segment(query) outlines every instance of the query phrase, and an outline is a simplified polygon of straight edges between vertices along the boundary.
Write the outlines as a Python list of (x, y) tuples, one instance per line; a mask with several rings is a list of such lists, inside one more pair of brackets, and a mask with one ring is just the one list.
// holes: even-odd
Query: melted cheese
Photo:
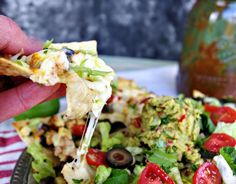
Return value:
[[(64, 83), (67, 87), (66, 93), (67, 103), (67, 108), (64, 114), (64, 119), (68, 119), (83, 118), (89, 111), (89, 122), (87, 126), (87, 130), (81, 141), (82, 143), (80, 147), (77, 151), (77, 161), (65, 164), (62, 172), (67, 182), (72, 184), (74, 179), (80, 179), (87, 180), (92, 178), (94, 172), (87, 163), (85, 157), (100, 114), (105, 103), (111, 95), (112, 91), (110, 84), (114, 77), (114, 71), (108, 66), (107, 66), (103, 60), (97, 57), (96, 44), (95, 42), (84, 42), (80, 43), (52, 44), (47, 52), (43, 51), (37, 52), (27, 58), (28, 62), (33, 66), (32, 71), (33, 74), (30, 77), (31, 80), (38, 83), (46, 85), (54, 85), (58, 83)], [(67, 57), (63, 48), (65, 47), (71, 49), (77, 53)]]
[(82, 159), (84, 160), (78, 164), (77, 162), (73, 161), (70, 163), (65, 164), (63, 168), (62, 173), (64, 177), (68, 184), (74, 184), (73, 179), (77, 179), (79, 180), (81, 179), (87, 181), (91, 179), (92, 178), (94, 178), (95, 172), (91, 167), (87, 164), (86, 159)]
[(80, 180), (80, 179), (88, 181), (88, 180), (92, 180), (94, 176), (94, 173), (91, 168), (87, 163), (86, 158), (86, 154), (89, 146), (98, 121), (98, 117), (96, 117), (92, 112), (89, 116), (89, 121), (87, 127), (86, 133), (85, 134), (82, 138), (81, 140), (81, 144), (78, 150), (77, 151), (77, 160), (70, 163), (66, 163), (63, 168), (62, 171), (62, 173), (64, 177), (68, 184), (73, 184), (73, 179), (77, 179)]
[[(88, 112), (92, 112), (97, 117), (101, 111), (106, 101), (111, 95), (112, 91), (110, 84), (114, 77), (114, 72), (110, 67), (106, 65), (104, 61), (97, 57), (96, 50), (94, 46), (94, 42), (81, 42), (83, 43), (78, 43), (52, 44), (53, 50), (50, 50), (46, 53), (43, 51), (38, 52), (28, 57), (29, 64), (36, 54), (37, 58), (36, 64), (35, 62), (36, 67), (39, 61), (41, 67), (32, 69), (33, 73), (30, 77), (31, 80), (38, 83), (50, 86), (59, 83), (65, 83), (67, 87), (66, 97), (67, 99), (67, 109), (65, 113), (65, 119), (70, 119), (81, 118), (85, 116)], [(90, 70), (93, 71), (105, 72), (105, 75), (94, 75), (92, 80), (82, 76), (82, 77), (73, 70), (73, 67), (85, 67)], [(74, 49), (82, 51), (73, 55), (69, 60), (62, 48), (65, 47)], [(62, 49), (60, 50), (54, 50), (55, 49)]]

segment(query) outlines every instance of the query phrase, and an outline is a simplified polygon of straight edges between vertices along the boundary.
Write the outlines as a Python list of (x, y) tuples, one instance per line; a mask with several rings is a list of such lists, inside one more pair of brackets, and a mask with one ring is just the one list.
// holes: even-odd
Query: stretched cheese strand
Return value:
[(92, 112), (90, 112), (86, 123), (87, 130), (85, 129), (83, 133), (83, 135), (80, 141), (80, 146), (77, 151), (77, 162), (80, 162), (82, 156), (83, 159), (84, 158), (83, 156), (87, 153), (91, 140), (95, 130), (96, 126), (97, 125), (100, 114), (99, 115), (97, 118)]
[(77, 151), (77, 159), (76, 159), (70, 163), (65, 164), (62, 170), (62, 174), (63, 174), (65, 179), (69, 184), (73, 184), (73, 179), (85, 180), (85, 181), (89, 180), (93, 178), (95, 173), (93, 169), (87, 164), (86, 158), (86, 154), (88, 150), (91, 140), (92, 137), (96, 127), (99, 117), (95, 116), (92, 112), (90, 112), (86, 123), (87, 127), (87, 130), (84, 130), (84, 131), (80, 144), (80, 146)]

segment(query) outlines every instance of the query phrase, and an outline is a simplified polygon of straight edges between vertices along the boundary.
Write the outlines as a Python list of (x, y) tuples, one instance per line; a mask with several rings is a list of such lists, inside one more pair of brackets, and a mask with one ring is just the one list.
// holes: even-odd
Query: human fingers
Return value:
[(17, 24), (11, 19), (5, 16), (1, 15), (0, 16), (0, 52), (6, 54), (13, 54), (11, 55), (18, 53), (23, 49), (25, 55), (27, 55), (40, 50), (42, 49), (42, 42), (39, 41), (35, 39), (33, 39), (27, 36)]
[(25, 111), (42, 102), (46, 100), (59, 90), (60, 86), (60, 84), (58, 84), (54, 86), (44, 86), (28, 81), (16, 87), (0, 93), (0, 122), (15, 116)]

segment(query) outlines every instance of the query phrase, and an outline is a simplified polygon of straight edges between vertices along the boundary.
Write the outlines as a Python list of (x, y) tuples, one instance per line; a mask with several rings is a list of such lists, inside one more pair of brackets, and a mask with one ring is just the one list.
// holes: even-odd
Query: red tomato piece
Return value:
[(86, 128), (85, 124), (79, 124), (77, 125), (78, 124), (72, 126), (72, 135), (80, 137), (82, 137), (83, 133)]
[(221, 184), (221, 176), (219, 171), (215, 164), (211, 162), (205, 162), (198, 168), (193, 177), (193, 184)]
[(204, 107), (207, 112), (213, 112), (217, 111), (219, 107), (218, 106), (208, 105), (210, 104), (205, 104)]
[(236, 144), (236, 140), (232, 137), (224, 133), (213, 133), (206, 141), (204, 144), (204, 148), (209, 151), (212, 152), (219, 153), (219, 150), (223, 147), (229, 146), (234, 147)]
[(181, 123), (186, 117), (186, 115), (184, 114), (179, 118), (178, 122)]
[(225, 106), (221, 107), (211, 105), (207, 104), (205, 104), (204, 107), (205, 107), (205, 111), (209, 112), (210, 113), (210, 117), (213, 122), (215, 125), (220, 121), (227, 123), (233, 123), (236, 119), (236, 111), (230, 107)]
[(97, 149), (90, 148), (89, 147), (88, 152), (86, 155), (86, 159), (88, 164), (94, 166), (99, 167), (97, 166), (103, 165), (107, 165), (106, 160), (106, 153), (101, 151)]
[(141, 128), (141, 125), (142, 121), (141, 117), (137, 117), (132, 120), (133, 125), (137, 128)]
[(156, 164), (152, 163), (148, 163), (148, 164), (144, 170), (142, 172), (139, 179), (138, 184), (175, 184), (171, 177), (167, 175), (163, 169)]

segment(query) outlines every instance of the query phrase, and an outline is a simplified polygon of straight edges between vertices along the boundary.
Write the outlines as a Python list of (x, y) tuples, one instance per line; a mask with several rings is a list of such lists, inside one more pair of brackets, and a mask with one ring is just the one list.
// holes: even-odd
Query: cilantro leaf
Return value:
[(220, 149), (220, 153), (224, 158), (232, 170), (234, 175), (236, 175), (236, 151), (234, 147), (224, 147)]
[(105, 184), (129, 184), (129, 176), (127, 171), (125, 170), (117, 169), (113, 169), (110, 176), (108, 178), (104, 183)]
[(165, 125), (169, 123), (170, 121), (171, 123), (171, 116), (167, 115), (169, 116), (163, 117), (161, 119), (161, 124), (164, 124)]
[(215, 128), (215, 126), (212, 121), (208, 114), (206, 113), (202, 114), (201, 115), (201, 133), (202, 131), (205, 135), (209, 135), (214, 132)]
[(167, 153), (164, 149), (158, 148), (154, 148), (156, 149), (151, 150), (148, 155), (148, 161), (155, 163), (162, 167), (166, 172), (172, 167), (173, 167), (175, 163), (176, 163), (178, 158), (177, 153), (173, 152), (171, 153)]

